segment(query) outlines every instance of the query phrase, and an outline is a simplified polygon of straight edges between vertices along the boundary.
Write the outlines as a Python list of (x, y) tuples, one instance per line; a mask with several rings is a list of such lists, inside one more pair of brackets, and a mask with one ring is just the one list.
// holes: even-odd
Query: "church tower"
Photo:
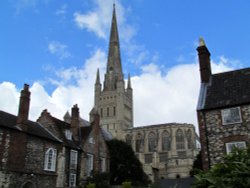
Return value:
[(100, 81), (100, 77), (99, 68), (97, 71), (95, 86), (95, 93), (94, 110), (99, 112), (100, 116), (100, 125), (104, 128), (108, 130), (114, 137), (119, 139), (123, 139), (123, 131), (129, 128), (133, 127), (133, 91), (131, 85), (130, 75), (128, 75), (128, 80), (126, 88), (122, 68), (120, 53), (119, 39), (116, 16), (115, 5), (113, 5), (113, 12), (112, 19), (110, 36), (109, 47), (106, 70), (103, 86)]

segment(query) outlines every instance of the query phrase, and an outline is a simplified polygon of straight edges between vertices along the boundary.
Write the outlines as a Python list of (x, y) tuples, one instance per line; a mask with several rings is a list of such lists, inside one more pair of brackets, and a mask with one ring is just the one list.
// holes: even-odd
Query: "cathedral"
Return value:
[(20, 94), (19, 108), (17, 116), (0, 110), (0, 187), (42, 188), (43, 187), (74, 187), (84, 185), (92, 172), (109, 172), (110, 157), (108, 147), (106, 141), (114, 138), (124, 141), (131, 146), (143, 166), (145, 172), (153, 182), (159, 179), (172, 179), (189, 177), (189, 173), (192, 168), (193, 162), (198, 152), (196, 145), (197, 137), (193, 124), (168, 123), (153, 125), (146, 125), (138, 127), (134, 127), (133, 118), (133, 95), (132, 82), (129, 74), (126, 84), (123, 73), (120, 52), (120, 47), (115, 7), (114, 5), (113, 11), (106, 71), (104, 78), (103, 85), (101, 82), (99, 69), (97, 69), (94, 97), (94, 105), (90, 113), (90, 120), (89, 122), (81, 118), (79, 109), (76, 103), (71, 110), (71, 115), (67, 112), (64, 117), (63, 121), (52, 116), (45, 108), (36, 122), (29, 120), (30, 96), (29, 85), (25, 84), (23, 89)]
[(112, 134), (113, 138), (123, 140), (130, 144), (138, 158), (142, 162), (144, 170), (149, 176), (151, 180), (155, 180), (157, 178), (165, 179), (166, 178), (180, 178), (189, 176), (189, 172), (192, 168), (193, 162), (198, 151), (196, 147), (197, 134), (196, 136), (194, 125), (190, 124), (170, 123), (154, 125), (150, 125), (139, 127), (134, 127), (133, 120), (133, 91), (130, 76), (129, 74), (126, 85), (125, 83), (120, 54), (120, 47), (118, 30), (115, 7), (114, 5), (113, 11), (110, 35), (109, 47), (106, 70), (103, 84), (101, 84), (99, 68), (97, 71), (95, 86), (94, 106), (92, 111), (98, 111), (100, 115), (100, 126)]

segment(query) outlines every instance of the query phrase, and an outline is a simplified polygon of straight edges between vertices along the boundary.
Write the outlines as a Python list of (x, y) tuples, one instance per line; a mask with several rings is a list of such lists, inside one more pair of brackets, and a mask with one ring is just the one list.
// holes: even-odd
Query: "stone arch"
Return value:
[(153, 152), (155, 150), (157, 142), (156, 134), (154, 132), (150, 132), (148, 135), (148, 150), (149, 152)]
[(132, 135), (131, 134), (127, 134), (125, 137), (125, 140), (128, 145), (132, 145)]
[(143, 136), (141, 133), (137, 133), (136, 136), (136, 152), (143, 152), (144, 141)]
[(176, 131), (176, 148), (177, 150), (184, 149), (185, 149), (185, 143), (183, 130), (179, 129)]
[(192, 132), (189, 128), (186, 133), (187, 143), (187, 147), (188, 149), (192, 149), (193, 148), (192, 139)]
[(21, 185), (21, 187), (19, 188), (36, 188), (35, 184), (31, 181), (29, 180), (25, 182)]
[(162, 136), (161, 140), (162, 138), (162, 151), (169, 151), (171, 148), (171, 140), (170, 133), (168, 131), (164, 130), (162, 133), (161, 137)]

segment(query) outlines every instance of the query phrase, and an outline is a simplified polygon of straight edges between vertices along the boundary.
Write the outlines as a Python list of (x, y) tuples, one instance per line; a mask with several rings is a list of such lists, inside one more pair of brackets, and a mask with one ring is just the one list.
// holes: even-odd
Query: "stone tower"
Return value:
[(114, 137), (122, 140), (124, 136), (123, 131), (129, 128), (133, 127), (133, 91), (131, 85), (130, 75), (128, 75), (128, 81), (125, 89), (125, 84), (120, 55), (120, 51), (118, 31), (116, 18), (115, 5), (113, 5), (113, 11), (111, 29), (110, 36), (109, 49), (107, 63), (106, 71), (104, 80), (103, 87), (100, 81), (99, 68), (97, 71), (95, 86), (95, 102), (93, 110), (97, 110), (100, 115), (100, 125), (104, 128), (108, 130)]

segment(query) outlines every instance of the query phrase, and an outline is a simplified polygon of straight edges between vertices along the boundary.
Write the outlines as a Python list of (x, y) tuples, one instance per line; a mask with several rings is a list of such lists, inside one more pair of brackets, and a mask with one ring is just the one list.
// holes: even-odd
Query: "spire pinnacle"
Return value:
[(119, 39), (117, 23), (116, 14), (115, 4), (113, 4), (113, 8), (112, 19), (110, 35), (109, 47), (107, 64), (105, 77), (104, 84), (104, 89), (107, 90), (112, 90), (117, 88), (118, 81), (120, 83), (124, 82), (124, 77), (123, 75), (121, 62), (120, 51)]
[(100, 84), (100, 77), (99, 72), (99, 68), (97, 69), (96, 80), (96, 84)]
[(128, 80), (127, 89), (132, 89), (131, 85), (131, 81), (130, 74), (128, 74)]
[(206, 46), (205, 41), (202, 36), (201, 38), (200, 36), (199, 41), (199, 46)]
[(120, 54), (120, 50), (119, 39), (117, 23), (116, 14), (115, 4), (113, 4), (113, 11), (111, 29), (110, 36), (109, 49), (108, 58), (107, 71), (108, 73), (111, 69), (115, 74), (119, 75), (122, 74), (122, 70)]

